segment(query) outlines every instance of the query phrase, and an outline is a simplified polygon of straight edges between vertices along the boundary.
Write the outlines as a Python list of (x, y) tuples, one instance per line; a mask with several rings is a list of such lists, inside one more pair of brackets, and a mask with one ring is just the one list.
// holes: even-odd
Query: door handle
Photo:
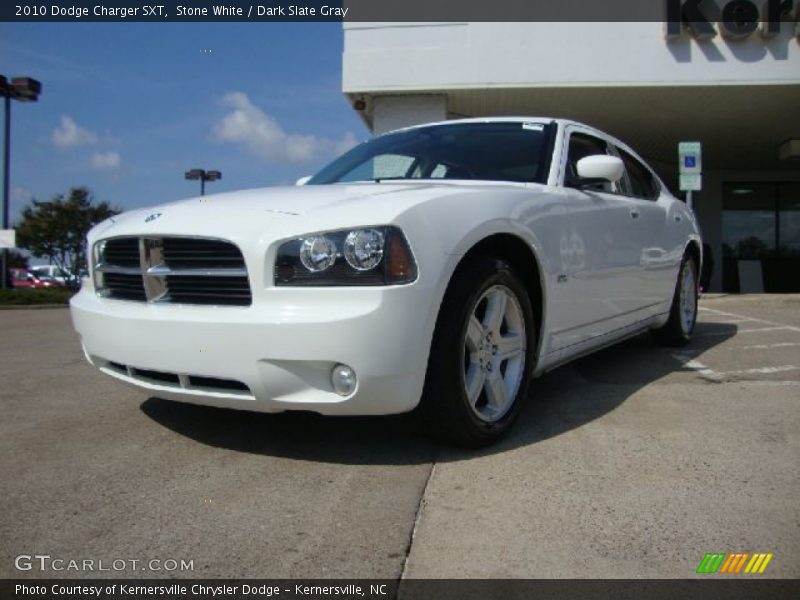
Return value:
[(638, 209), (633, 208), (629, 211), (632, 219), (638, 219), (640, 215), (640, 213)]

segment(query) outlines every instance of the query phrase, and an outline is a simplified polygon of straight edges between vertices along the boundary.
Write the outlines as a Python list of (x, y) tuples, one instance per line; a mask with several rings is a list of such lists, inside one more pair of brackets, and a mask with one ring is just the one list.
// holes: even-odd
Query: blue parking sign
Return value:
[(678, 164), (679, 168), (679, 174), (702, 174), (701, 142), (680, 142), (678, 145), (679, 160)]

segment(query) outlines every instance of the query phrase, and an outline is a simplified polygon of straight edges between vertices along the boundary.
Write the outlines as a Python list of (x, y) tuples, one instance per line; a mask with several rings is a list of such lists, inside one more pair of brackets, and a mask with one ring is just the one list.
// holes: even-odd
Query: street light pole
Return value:
[(191, 169), (185, 173), (185, 180), (200, 180), (201, 184), (201, 196), (205, 195), (205, 181), (215, 181), (221, 179), (222, 176), (220, 171), (211, 170), (207, 171), (203, 169)]
[[(6, 94), (4, 98), (5, 109), (4, 112), (4, 132), (3, 189), (2, 229), (7, 231), (9, 224), (9, 197), (10, 179), (9, 175), (10, 163), (10, 123), (11, 101), (10, 94)], [(7, 250), (4, 246), (2, 249), (2, 266), (0, 269), (0, 275), (2, 278), (2, 289), (7, 289), (8, 279)]]
[[(41, 92), (41, 82), (28, 77), (21, 77), (13, 78), (9, 84), (5, 76), (0, 75), (0, 93), (4, 98), (4, 152), (3, 163), (4, 167), (3, 190), (2, 230), (9, 229), (10, 200), (9, 196), (10, 186), (10, 127), (11, 99), (36, 102)], [(2, 289), (6, 289), (8, 280), (7, 271), (7, 248), (2, 248), (2, 266), (0, 273)]]

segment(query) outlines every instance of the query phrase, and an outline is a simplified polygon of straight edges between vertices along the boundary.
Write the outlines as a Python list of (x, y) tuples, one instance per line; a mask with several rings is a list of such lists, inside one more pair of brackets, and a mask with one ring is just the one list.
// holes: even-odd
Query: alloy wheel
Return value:
[(464, 353), (463, 385), (471, 409), (478, 418), (486, 422), (493, 422), (502, 418), (510, 409), (519, 390), (525, 370), (526, 352), (526, 323), (520, 304), (513, 291), (504, 285), (495, 285), (484, 291), (470, 312), (463, 343)]

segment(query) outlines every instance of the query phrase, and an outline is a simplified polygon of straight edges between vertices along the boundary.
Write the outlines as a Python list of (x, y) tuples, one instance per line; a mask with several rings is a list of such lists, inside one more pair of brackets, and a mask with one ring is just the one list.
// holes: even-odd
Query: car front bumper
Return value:
[[(222, 307), (135, 302), (98, 297), (89, 281), (71, 301), (71, 316), (88, 361), (103, 372), (154, 396), (192, 403), (265, 412), (304, 410), (329, 415), (368, 415), (402, 413), (414, 409), (421, 395), (436, 310), (429, 306), (432, 293), (417, 284), (393, 287), (335, 288), (275, 288), (248, 307)], [(358, 379), (356, 390), (346, 397), (333, 391), (331, 371), (339, 363), (354, 369)]]

